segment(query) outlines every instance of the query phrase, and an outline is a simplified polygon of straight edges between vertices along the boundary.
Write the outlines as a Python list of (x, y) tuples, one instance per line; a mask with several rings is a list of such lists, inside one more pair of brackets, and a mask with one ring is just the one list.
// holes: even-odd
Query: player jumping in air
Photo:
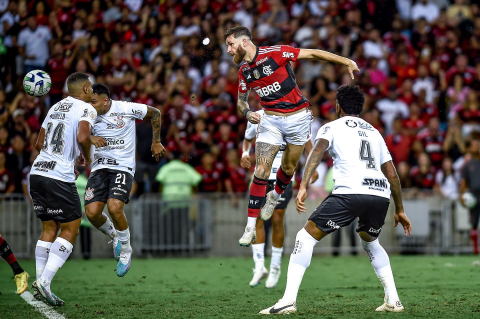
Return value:
[(28, 282), (29, 276), (27, 272), (23, 270), (23, 269), (19, 264), (9, 245), (0, 234), (0, 255), (11, 267), (13, 271), (14, 275), (14, 280), (16, 284), (17, 288), (17, 294), (22, 294), (28, 287)]
[[(281, 195), (287, 187), (291, 180), (306, 143), (310, 139), (312, 115), (308, 108), (311, 104), (301, 93), (297, 85), (290, 62), (299, 59), (315, 59), (339, 63), (346, 66), (353, 79), (353, 71), (359, 71), (355, 61), (320, 50), (294, 48), (289, 46), (278, 46), (258, 47), (253, 44), (250, 29), (243, 27), (235, 27), (228, 30), (225, 35), (225, 39), (228, 53), (233, 56), (233, 61), (238, 64), (244, 61), (239, 70), (239, 95), (237, 105), (239, 110), (251, 124), (259, 124), (256, 143), (256, 165), (253, 182), (250, 188), (248, 211), (248, 219), (244, 234), (239, 241), (240, 246), (249, 246), (256, 238), (256, 220), (259, 215), (262, 201), (266, 194), (267, 185), (273, 161), (282, 145), (286, 144), (280, 167), (277, 172), (275, 188), (267, 194), (266, 201), (261, 212), (261, 218), (266, 221), (271, 217)], [(252, 88), (260, 96), (261, 104), (265, 111), (263, 116), (250, 110), (247, 103), (248, 93)]]
[[(78, 173), (73, 169), (77, 160), (86, 165), (90, 164), (91, 129), (97, 116), (97, 111), (89, 103), (92, 97), (92, 86), (87, 74), (78, 72), (68, 76), (67, 83), (69, 96), (51, 107), (43, 123), (35, 146), (40, 152), (33, 164), (30, 173), (30, 192), (32, 199), (35, 213), (42, 222), (42, 232), (35, 249), (36, 265), (36, 280), (32, 285), (37, 299), (41, 299), (55, 306), (63, 306), (65, 302), (52, 293), (50, 285), (54, 276), (63, 265), (71, 254), (74, 242), (78, 234), (82, 215), (81, 205), (75, 184), (75, 180)], [(58, 229), (60, 233), (57, 238)]]
[[(94, 226), (112, 239), (114, 256), (117, 261), (117, 275), (122, 278), (128, 271), (130, 267), (132, 251), (130, 244), (130, 234), (126, 217), (124, 213), (124, 205), (128, 202), (135, 171), (135, 120), (150, 118), (153, 128), (152, 155), (158, 161), (165, 151), (160, 141), (161, 115), (159, 109), (142, 104), (111, 100), (108, 87), (103, 84), (94, 84), (93, 89), (92, 105), (96, 107), (99, 111), (97, 120), (93, 129), (92, 143), (95, 147), (92, 172), (89, 178), (85, 194), (85, 209), (87, 217)], [(106, 203), (112, 221), (102, 212)]]
[(317, 135), (315, 145), (307, 161), (305, 170), (296, 201), (297, 210), (300, 214), (306, 211), (305, 202), (307, 195), (307, 183), (321, 161), (325, 151), (328, 150), (334, 161), (333, 171), (335, 183), (334, 190), (313, 213), (303, 228), (297, 233), (295, 247), (291, 255), (287, 276), (287, 283), (284, 295), (275, 305), (261, 311), (260, 314), (287, 314), (296, 312), (296, 301), (299, 288), (304, 274), (311, 261), (314, 246), (324, 237), (359, 218), (357, 231), (360, 236), (362, 245), (369, 256), (375, 272), (384, 287), (384, 304), (375, 310), (381, 312), (399, 312), (404, 310), (397, 293), (388, 256), (378, 240), (388, 210), (391, 194), (395, 204), (395, 227), (400, 222), (404, 229), (405, 236), (411, 234), (412, 226), (403, 208), (400, 182), (390, 154), (380, 133), (358, 116), (363, 111), (364, 95), (360, 88), (354, 85), (347, 85), (338, 89), (336, 111), (339, 118), (321, 127)]
[[(251, 287), (257, 287), (261, 282), (268, 275), (265, 285), (266, 288), (274, 288), (279, 280), (281, 272), (281, 259), (283, 251), (283, 247), (285, 231), (284, 224), (284, 217), (287, 206), (291, 199), (293, 191), (291, 181), (282, 195), (281, 195), (275, 208), (271, 219), (272, 231), (272, 255), (270, 267), (270, 272), (268, 272), (264, 265), (264, 253), (266, 237), (263, 220), (257, 218), (256, 225), (256, 239), (252, 244), (252, 248), (253, 258), (255, 263), (254, 274), (250, 284)], [(251, 165), (249, 152), (253, 141), (257, 133), (258, 125), (248, 122), (243, 143), (243, 154), (241, 160), (241, 166), (246, 169), (249, 169)], [(276, 174), (281, 164), (283, 152), (287, 146), (283, 143), (273, 162), (271, 171), (268, 180), (267, 193), (274, 189)], [(306, 144), (305, 151), (307, 158), (312, 148), (312, 143), (309, 139)], [(314, 172), (312, 179), (312, 183), (318, 179), (318, 173)], [(256, 112), (262, 116), (265, 112), (261, 110)]]

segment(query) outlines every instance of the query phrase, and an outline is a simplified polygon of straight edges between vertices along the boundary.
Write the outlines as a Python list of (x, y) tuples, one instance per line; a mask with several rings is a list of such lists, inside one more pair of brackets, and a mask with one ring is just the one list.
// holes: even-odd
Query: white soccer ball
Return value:
[(468, 208), (473, 208), (477, 204), (477, 200), (475, 196), (471, 193), (469, 192), (467, 192), (462, 195), (462, 198), (465, 204)]
[(48, 94), (51, 88), (51, 79), (48, 73), (41, 70), (34, 70), (27, 73), (24, 79), (23, 84), (26, 93), (32, 96), (40, 97)]

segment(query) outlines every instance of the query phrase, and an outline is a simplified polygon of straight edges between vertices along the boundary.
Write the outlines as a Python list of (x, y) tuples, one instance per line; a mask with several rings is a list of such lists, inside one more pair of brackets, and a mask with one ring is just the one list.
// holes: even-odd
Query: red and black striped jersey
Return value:
[(252, 88), (260, 97), (262, 107), (267, 111), (272, 111), (284, 113), (291, 113), (306, 107), (311, 106), (309, 102), (302, 94), (296, 83), (295, 76), (289, 61), (296, 61), (300, 51), (300, 49), (284, 45), (277, 46), (257, 47), (257, 51), (255, 56), (251, 63), (245, 63), (240, 66), (239, 73), (239, 93), (245, 93)]

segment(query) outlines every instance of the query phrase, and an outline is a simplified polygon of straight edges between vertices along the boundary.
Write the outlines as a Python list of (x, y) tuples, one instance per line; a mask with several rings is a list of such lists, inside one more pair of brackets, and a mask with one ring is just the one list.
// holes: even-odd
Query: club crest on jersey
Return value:
[(95, 114), (92, 110), (89, 114), (92, 119), (95, 119)]
[(263, 68), (263, 73), (267, 76), (271, 75), (272, 73), (273, 75), (273, 72), (270, 65), (264, 65)]
[(345, 122), (347, 126), (353, 128), (357, 127), (357, 123), (355, 121), (351, 120), (346, 120), (346, 122)]
[(255, 78), (255, 79), (259, 79), (260, 78), (260, 74), (258, 70), (254, 70), (253, 73), (253, 74)]
[(89, 200), (93, 198), (94, 196), (94, 192), (93, 194), (94, 189), (92, 188), (88, 188), (85, 192), (85, 200)]
[(124, 120), (123, 121), (123, 116), (118, 116), (116, 117), (118, 118), (113, 120), (116, 122), (116, 127), (119, 128), (123, 128), (126, 124)]

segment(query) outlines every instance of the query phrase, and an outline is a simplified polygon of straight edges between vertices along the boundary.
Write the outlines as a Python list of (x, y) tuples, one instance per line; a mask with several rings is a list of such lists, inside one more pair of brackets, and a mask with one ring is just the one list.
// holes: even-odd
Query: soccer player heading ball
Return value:
[(388, 210), (391, 194), (395, 204), (395, 227), (399, 222), (403, 226), (405, 237), (411, 233), (412, 226), (404, 211), (402, 200), (400, 182), (390, 154), (380, 133), (358, 115), (363, 111), (364, 95), (360, 88), (354, 85), (346, 85), (338, 89), (336, 109), (338, 119), (323, 126), (319, 129), (314, 147), (307, 161), (305, 170), (296, 201), (297, 210), (300, 214), (306, 211), (304, 202), (307, 196), (307, 183), (321, 161), (325, 151), (328, 150), (334, 161), (333, 173), (335, 177), (335, 186), (332, 192), (312, 214), (306, 224), (297, 234), (294, 249), (291, 256), (287, 276), (287, 283), (284, 295), (275, 305), (261, 311), (260, 314), (286, 314), (296, 312), (296, 302), (298, 291), (306, 269), (310, 264), (314, 247), (322, 238), (359, 218), (357, 231), (360, 236), (362, 245), (369, 256), (375, 272), (382, 284), (385, 292), (384, 303), (375, 311), (384, 312), (399, 312), (404, 310), (397, 293), (388, 256), (378, 240)]
[[(353, 71), (359, 71), (355, 61), (324, 51), (309, 49), (300, 49), (282, 45), (276, 46), (258, 47), (253, 44), (250, 29), (243, 27), (235, 27), (228, 30), (225, 35), (227, 50), (237, 65), (244, 61), (239, 70), (239, 94), (237, 106), (250, 123), (259, 124), (256, 143), (256, 166), (253, 182), (250, 188), (250, 193), (248, 209), (248, 219), (244, 234), (239, 241), (239, 245), (248, 247), (255, 239), (256, 235), (255, 227), (257, 218), (260, 213), (261, 203), (266, 194), (267, 184), (273, 161), (282, 144), (286, 144), (281, 165), (277, 172), (274, 190), (268, 193), (265, 204), (261, 210), (261, 218), (266, 221), (271, 217), (281, 195), (287, 187), (291, 180), (306, 143), (311, 138), (311, 124), (313, 117), (308, 108), (311, 103), (300, 93), (290, 62), (299, 59), (314, 59), (338, 63), (346, 66), (353, 79)], [(265, 111), (263, 116), (250, 110), (247, 103), (248, 93), (252, 88), (260, 96), (261, 104)]]

